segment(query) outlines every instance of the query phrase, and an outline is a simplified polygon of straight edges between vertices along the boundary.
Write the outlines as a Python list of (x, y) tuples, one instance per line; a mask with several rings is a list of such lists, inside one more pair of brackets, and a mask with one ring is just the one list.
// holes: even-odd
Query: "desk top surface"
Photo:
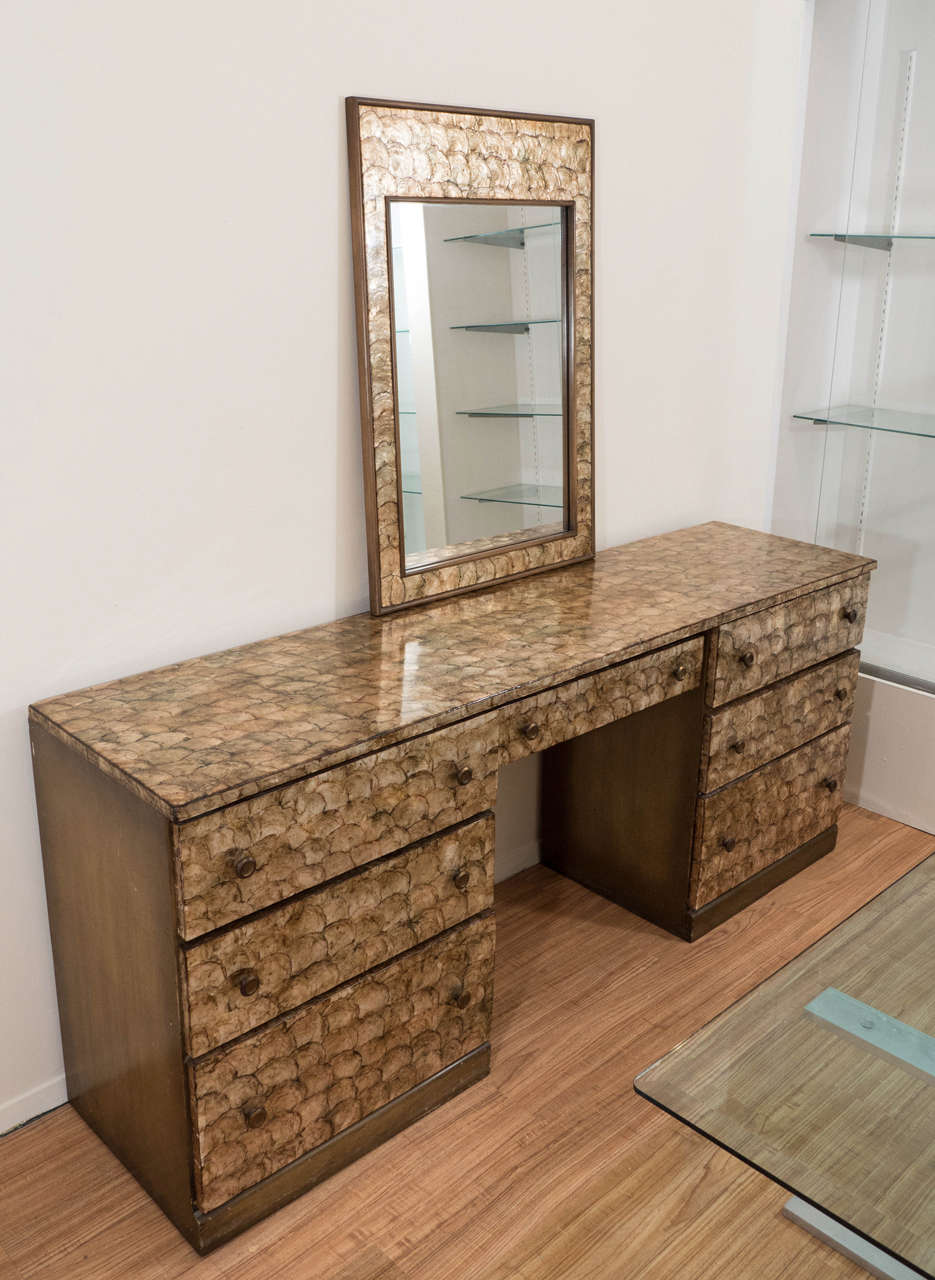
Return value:
[(595, 559), (380, 619), (364, 613), (42, 701), (30, 710), (33, 718), (75, 746), (173, 820), (182, 821), (269, 788), (472, 715), (873, 568), (874, 560), (721, 523), (709, 523), (602, 551)]

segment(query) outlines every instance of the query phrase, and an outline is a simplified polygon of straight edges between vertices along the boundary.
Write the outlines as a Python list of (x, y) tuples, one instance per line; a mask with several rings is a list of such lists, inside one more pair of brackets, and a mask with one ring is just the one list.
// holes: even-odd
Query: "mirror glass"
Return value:
[(402, 542), (407, 572), (494, 545), (558, 535), (569, 528), (567, 445), (568, 434), (566, 278), (568, 210), (563, 204), (390, 199), (388, 203), (394, 340), (396, 413), (402, 496)]

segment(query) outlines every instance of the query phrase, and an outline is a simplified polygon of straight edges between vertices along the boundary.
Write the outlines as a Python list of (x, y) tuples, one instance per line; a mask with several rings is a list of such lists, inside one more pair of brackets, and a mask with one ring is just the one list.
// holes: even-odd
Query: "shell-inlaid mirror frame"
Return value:
[(349, 97), (347, 118), (371, 610), (377, 615), (593, 557), (592, 288), (593, 121)]

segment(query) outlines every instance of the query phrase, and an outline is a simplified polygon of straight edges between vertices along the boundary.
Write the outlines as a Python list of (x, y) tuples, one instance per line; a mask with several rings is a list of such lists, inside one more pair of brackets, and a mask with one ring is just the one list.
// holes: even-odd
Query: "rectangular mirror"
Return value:
[(349, 99), (348, 116), (372, 611), (377, 613), (592, 555), (591, 442), (591, 123)]
[(473, 203), (395, 199), (389, 202), (395, 389), (402, 500), (402, 535), (406, 571), (437, 563), (465, 544), (552, 534), (567, 530), (566, 257), (566, 205)]

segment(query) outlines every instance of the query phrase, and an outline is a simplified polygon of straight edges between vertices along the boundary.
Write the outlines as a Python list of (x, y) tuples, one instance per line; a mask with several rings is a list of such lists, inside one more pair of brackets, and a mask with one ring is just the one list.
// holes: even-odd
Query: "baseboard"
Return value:
[(66, 1081), (64, 1073), (60, 1073), (50, 1080), (6, 1101), (0, 1103), (0, 1136), (30, 1120), (64, 1103), (67, 1099)]
[(498, 848), (496, 852), (495, 867), (495, 882), (497, 883), (510, 877), (527, 868), (540, 863), (540, 843), (538, 839), (534, 839), (521, 845), (506, 849)]
[(858, 681), (848, 766), (844, 789), (845, 799), (862, 807), (930, 833), (935, 833), (935, 790), (931, 786), (932, 763), (935, 758), (935, 695), (861, 673)]

